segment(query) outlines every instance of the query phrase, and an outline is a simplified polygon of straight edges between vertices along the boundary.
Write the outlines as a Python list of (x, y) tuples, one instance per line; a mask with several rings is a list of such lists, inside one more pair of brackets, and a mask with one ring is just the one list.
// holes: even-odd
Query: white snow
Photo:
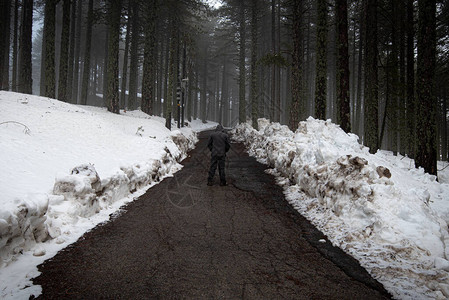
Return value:
[(43, 97), (0, 91), (0, 171), (0, 261), (0, 299), (28, 299), (30, 295), (39, 295), (41, 287), (32, 285), (31, 279), (38, 275), (37, 265), (50, 258), (63, 248), (77, 240), (80, 236), (100, 223), (108, 220), (110, 215), (118, 212), (120, 207), (141, 195), (150, 187), (181, 168), (179, 163), (196, 142), (196, 131), (213, 128), (217, 123), (202, 124), (199, 120), (192, 121), (189, 128), (176, 129), (176, 123), (171, 126), (177, 130), (170, 131), (165, 128), (165, 119), (148, 115), (140, 111), (123, 112), (119, 115), (110, 113), (102, 108), (73, 105)]
[[(449, 299), (449, 236), (448, 232), (449, 214), (449, 167), (439, 173), (439, 183), (433, 175), (425, 174), (422, 168), (416, 169), (412, 160), (406, 157), (394, 156), (391, 152), (379, 151), (374, 155), (369, 153), (368, 148), (359, 144), (357, 135), (346, 133), (330, 121), (316, 120), (310, 117), (293, 132), (278, 123), (270, 123), (264, 119), (259, 119), (259, 131), (254, 130), (249, 124), (240, 124), (233, 131), (237, 139), (245, 142), (251, 155), (270, 166), (269, 172), (277, 176), (278, 183), (283, 186), (286, 197), (293, 207), (306, 217), (327, 236), (330, 241), (357, 259), (373, 277), (380, 281), (396, 299)], [(439, 162), (438, 168), (443, 169), (448, 163)]]

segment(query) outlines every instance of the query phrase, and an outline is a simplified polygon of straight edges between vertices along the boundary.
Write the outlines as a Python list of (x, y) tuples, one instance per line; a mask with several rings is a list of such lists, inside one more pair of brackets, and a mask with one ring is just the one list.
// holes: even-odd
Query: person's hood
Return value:
[(215, 130), (216, 131), (224, 131), (224, 130), (223, 126), (219, 124), (219, 126), (218, 124)]

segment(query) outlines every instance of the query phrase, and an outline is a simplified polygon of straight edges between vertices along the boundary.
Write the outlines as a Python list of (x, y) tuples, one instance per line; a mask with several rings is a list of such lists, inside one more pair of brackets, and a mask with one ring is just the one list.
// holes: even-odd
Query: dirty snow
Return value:
[(30, 295), (39, 295), (41, 287), (32, 285), (31, 279), (39, 274), (36, 266), (79, 238), (84, 233), (100, 223), (108, 220), (110, 215), (119, 211), (120, 207), (136, 198), (165, 177), (170, 176), (182, 167), (179, 163), (196, 142), (196, 131), (216, 127), (215, 123), (202, 124), (199, 120), (192, 121), (189, 128), (170, 130), (165, 128), (165, 119), (148, 115), (140, 111), (123, 112), (119, 115), (110, 113), (102, 108), (73, 105), (43, 97), (0, 91), (0, 152), (2, 156), (0, 163), (0, 266), (0, 299), (28, 299)]
[[(357, 135), (346, 133), (330, 121), (316, 120), (310, 117), (293, 132), (278, 123), (270, 123), (264, 119), (259, 120), (259, 131), (254, 130), (249, 124), (240, 124), (233, 131), (235, 138), (245, 142), (250, 154), (272, 167), (267, 171), (277, 176), (278, 183), (283, 186), (286, 197), (293, 207), (305, 216), (326, 235), (331, 242), (357, 259), (364, 268), (398, 299), (449, 299), (449, 237), (448, 233), (449, 213), (449, 167), (439, 173), (439, 183), (434, 176), (424, 173), (423, 169), (415, 169), (413, 160), (402, 156), (394, 156), (391, 152), (379, 151), (374, 155), (370, 154), (367, 148), (359, 144)], [(448, 163), (439, 162), (439, 169), (443, 169)]]

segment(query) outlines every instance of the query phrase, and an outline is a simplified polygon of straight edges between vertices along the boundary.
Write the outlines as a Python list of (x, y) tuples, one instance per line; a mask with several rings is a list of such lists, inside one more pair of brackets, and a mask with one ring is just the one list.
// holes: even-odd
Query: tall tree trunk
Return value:
[(251, 108), (252, 126), (258, 131), (258, 126), (257, 122), (258, 116), (258, 101), (257, 78), (257, 46), (258, 24), (257, 20), (258, 16), (257, 17), (258, 12), (257, 1), (259, 0), (252, 0), (251, 13), (251, 65), (250, 69), (251, 83), (250, 81), (251, 87)]
[(108, 0), (108, 54), (107, 77), (107, 86), (109, 102), (108, 111), (118, 114), (120, 113), (119, 104), (119, 96), (118, 92), (119, 84), (118, 76), (119, 72), (119, 66), (118, 62), (119, 58), (119, 48), (120, 26), (121, 4), (121, 0)]
[(175, 65), (176, 59), (176, 43), (175, 39), (177, 39), (176, 20), (175, 21), (176, 15), (174, 14), (177, 10), (177, 6), (175, 2), (174, 4), (173, 14), (170, 15), (169, 27), (170, 33), (169, 37), (168, 66), (168, 78), (167, 96), (164, 102), (165, 104), (165, 111), (166, 127), (171, 131), (171, 124), (173, 105), (175, 101), (176, 94), (174, 93), (174, 89), (176, 85), (177, 70)]
[(198, 94), (200, 89), (199, 88), (199, 73), (200, 75), (199, 63), (195, 64), (195, 82), (194, 87), (195, 91), (193, 105), (193, 118), (195, 121), (198, 117), (198, 106), (199, 98)]
[(143, 65), (142, 95), (142, 111), (148, 114), (153, 114), (154, 90), (153, 92), (154, 80), (154, 70), (156, 63), (157, 57), (154, 52), (155, 44), (155, 39), (154, 37), (156, 33), (155, 31), (156, 13), (155, 11), (156, 7), (156, 0), (152, 0), (145, 3), (145, 15), (147, 16), (145, 30), (144, 60)]
[[(103, 103), (105, 107), (109, 106), (108, 87), (108, 65), (109, 51), (109, 47), (105, 47), (104, 55), (103, 68)], [(109, 43), (109, 30), (106, 31), (106, 36), (105, 40)]]
[(292, 10), (293, 14), (292, 37), (293, 42), (292, 59), (291, 90), (292, 96), (290, 112), (289, 125), (290, 129), (294, 131), (298, 126), (300, 114), (301, 98), (301, 94), (302, 72), (301, 68), (302, 58), (302, 41), (301, 26), (302, 4), (302, 0), (294, 0), (292, 4), (293, 5)]
[[(281, 69), (279, 65), (276, 69), (276, 117), (276, 121), (281, 122), (281, 114), (285, 114), (281, 107)], [(281, 0), (278, 0), (278, 7), (277, 12), (278, 10), (277, 19), (277, 55), (281, 56)]]
[(19, 70), (18, 91), (22, 93), (32, 94), (32, 35), (33, 13), (33, 0), (23, 0), (22, 9), (22, 22), (20, 38), (19, 57)]
[(192, 121), (193, 107), (193, 92), (193, 82), (194, 76), (192, 63), (189, 59), (187, 70), (188, 76), (187, 74), (189, 81), (188, 80), (187, 93), (186, 100), (187, 106), (187, 119), (190, 123)]
[(16, 91), (19, 89), (17, 89), (18, 59), (18, 21), (19, 13), (18, 15), (19, 5), (19, 0), (15, 0), (14, 10), (14, 14), (13, 45), (13, 54), (12, 52), (13, 57), (12, 62), (13, 66), (12, 73), (12, 91)]
[(327, 0), (318, 0), (317, 7), (318, 18), (317, 21), (317, 32), (316, 61), (315, 101), (315, 118), (325, 120), (326, 116), (327, 76), (327, 55), (326, 51), (327, 45)]
[(169, 31), (166, 35), (166, 41), (165, 39), (166, 48), (165, 46), (164, 65), (164, 100), (163, 111), (163, 115), (166, 119), (167, 115), (167, 110), (166, 112), (167, 105), (167, 101), (169, 101), (168, 96), (168, 82), (170, 71), (169, 59), (170, 55), (170, 33)]
[(55, 87), (56, 83), (55, 78), (55, 34), (56, 4), (56, 0), (46, 0), (45, 3), (44, 35), (43, 40), (44, 42), (43, 47), (45, 47), (43, 62), (42, 67), (45, 68), (45, 79), (44, 86), (45, 90), (44, 97), (55, 98)]
[(70, 29), (70, 42), (68, 62), (67, 81), (67, 95), (69, 103), (76, 103), (76, 100), (73, 99), (73, 79), (75, 51), (76, 29), (76, 18), (77, 0), (72, 0), (71, 9), (71, 13), (70, 22), (71, 20)]
[(400, 37), (399, 42), (399, 118), (398, 116), (399, 122), (399, 151), (402, 155), (406, 155), (407, 143), (407, 130), (406, 109), (407, 109), (406, 102), (406, 71), (405, 63), (406, 31), (406, 23), (405, 0), (401, 0), (399, 3), (399, 33)]
[(223, 60), (223, 66), (222, 85), (221, 102), (223, 107), (222, 116), (222, 122), (223, 126), (229, 126), (229, 120), (228, 116), (229, 108), (229, 104), (228, 85), (227, 64), (227, 60), (226, 55)]
[(160, 39), (161, 39), (159, 46), (157, 46), (161, 49), (158, 51), (159, 55), (158, 59), (159, 59), (158, 67), (157, 82), (157, 95), (155, 109), (155, 115), (161, 116), (162, 110), (162, 93), (163, 89), (164, 67), (163, 69), (164, 63), (164, 56), (163, 54), (165, 50), (164, 47), (166, 47), (165, 43), (163, 42), (166, 40), (161, 37)]
[(208, 67), (208, 63), (207, 59), (208, 51), (207, 47), (205, 47), (204, 52), (205, 61), (203, 63), (203, 68), (201, 76), (201, 85), (200, 106), (200, 117), (203, 123), (207, 122), (206, 121), (207, 115), (207, 87)]
[(341, 128), (348, 133), (351, 131), (350, 114), (349, 80), (349, 65), (348, 42), (347, 0), (336, 0), (337, 35), (337, 51), (338, 55), (337, 78), (337, 97), (338, 105), (337, 105), (339, 113), (338, 117)]
[(246, 38), (245, 19), (246, 21), (245, 12), (245, 5), (243, 0), (240, 1), (239, 24), (239, 58), (239, 118), (239, 123), (244, 123), (246, 120), (246, 73), (245, 60)]
[[(81, 104), (86, 106), (87, 102), (89, 82), (90, 67), (91, 51), (92, 30), (93, 24), (93, 0), (89, 0), (88, 8), (88, 12), (86, 28), (85, 47), (83, 73), (82, 83), (81, 96)], [(112, 38), (111, 36), (108, 37)], [(110, 50), (109, 46), (108, 47)], [(109, 74), (109, 69), (108, 72)]]
[(442, 119), (441, 125), (442, 129), (441, 132), (442, 140), (441, 145), (442, 143), (441, 150), (442, 154), (441, 157), (443, 161), (447, 161), (448, 159), (448, 132), (447, 103), (448, 99), (447, 98), (447, 87), (444, 87), (443, 92), (442, 99), (442, 111), (441, 115)]
[(138, 55), (139, 33), (140, 35), (139, 28), (139, 1), (133, 1), (132, 10), (132, 19), (133, 17), (132, 27), (130, 57), (130, 73), (129, 86), (128, 105), (128, 109), (132, 110), (136, 109), (137, 105), (137, 92), (138, 70)]
[[(121, 80), (120, 104), (120, 108), (123, 109), (126, 107), (126, 92), (127, 88), (128, 70), (128, 63), (129, 55), (128, 57), (129, 49), (130, 37), (130, 33), (132, 29), (131, 20), (132, 22), (133, 17), (131, 13), (128, 13), (128, 19), (126, 27), (126, 29), (125, 46), (123, 60), (123, 64)], [(128, 0), (128, 11), (131, 12), (131, 0)]]
[(0, 25), (0, 32), (2, 33), (0, 39), (0, 90), (9, 90), (9, 76), (10, 42), (10, 29), (11, 17), (11, 0), (2, 0), (0, 7), (1, 16)]
[(367, 0), (362, 0), (360, 3), (361, 11), (359, 19), (360, 26), (359, 27), (359, 42), (358, 59), (358, 63), (357, 78), (358, 76), (357, 85), (357, 104), (356, 113), (355, 117), (356, 129), (355, 133), (361, 137), (364, 135), (363, 124), (362, 107), (364, 107), (364, 97), (362, 97), (363, 71), (362, 67), (363, 63), (363, 49), (365, 34), (365, 12), (366, 8), (365, 1)]
[(67, 91), (68, 64), (69, 63), (68, 59), (70, 31), (70, 0), (63, 0), (63, 22), (61, 34), (60, 56), (59, 71), (58, 98), (60, 100), (66, 102), (68, 98)]
[[(275, 117), (276, 89), (276, 64), (272, 64), (271, 67), (271, 91), (270, 114), (270, 119), (275, 122), (274, 115)], [(276, 55), (276, 4), (276, 0), (271, 0), (271, 29), (272, 55)]]
[(392, 34), (391, 46), (392, 50), (391, 52), (389, 62), (390, 60), (389, 67), (387, 73), (388, 82), (391, 82), (391, 94), (389, 95), (391, 100), (391, 104), (389, 109), (386, 114), (390, 116), (389, 133), (391, 135), (392, 147), (393, 154), (397, 156), (398, 148), (399, 126), (398, 114), (399, 108), (399, 62), (398, 58), (399, 54), (399, 34), (398, 36), (399, 22), (397, 16), (399, 12), (398, 1), (391, 1), (392, 11), (392, 15), (394, 16), (392, 19), (392, 26), (391, 30)]
[(437, 175), (437, 163), (436, 106), (436, 99), (434, 89), (434, 82), (436, 59), (436, 0), (418, 0), (419, 19), (418, 28), (418, 46), (417, 79), (417, 135), (419, 138), (417, 141), (417, 150), (415, 162), (417, 167), (423, 167), (425, 171), (430, 174)]
[(72, 99), (73, 103), (77, 104), (78, 102), (79, 84), (79, 73), (80, 59), (81, 53), (80, 55), (81, 41), (81, 35), (82, 13), (82, 5), (83, 1), (78, 1), (77, 15), (76, 20), (77, 20), (76, 29), (75, 47), (74, 58), (74, 71), (73, 78)]
[(366, 146), (369, 147), (371, 153), (376, 153), (379, 148), (379, 140), (378, 135), (379, 131), (378, 116), (378, 55), (377, 20), (377, 0), (366, 0), (366, 18), (365, 51), (365, 59), (364, 63), (365, 69), (364, 115), (365, 119), (364, 128), (364, 141)]
[(415, 73), (414, 66), (415, 62), (414, 57), (414, 13), (413, 4), (414, 0), (407, 0), (407, 68), (407, 112), (408, 142), (407, 140), (408, 153), (411, 158), (414, 158), (416, 147), (416, 122), (415, 99)]

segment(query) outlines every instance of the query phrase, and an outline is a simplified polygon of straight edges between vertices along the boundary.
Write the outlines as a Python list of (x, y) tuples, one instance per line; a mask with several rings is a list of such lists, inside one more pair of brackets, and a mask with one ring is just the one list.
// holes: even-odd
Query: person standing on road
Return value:
[(223, 127), (219, 124), (216, 128), (214, 132), (210, 135), (207, 146), (211, 152), (211, 163), (208, 175), (208, 181), (207, 185), (213, 185), (213, 178), (218, 164), (220, 180), (220, 186), (226, 186), (225, 171), (225, 161), (226, 153), (230, 150), (230, 145), (228, 135), (224, 131)]

